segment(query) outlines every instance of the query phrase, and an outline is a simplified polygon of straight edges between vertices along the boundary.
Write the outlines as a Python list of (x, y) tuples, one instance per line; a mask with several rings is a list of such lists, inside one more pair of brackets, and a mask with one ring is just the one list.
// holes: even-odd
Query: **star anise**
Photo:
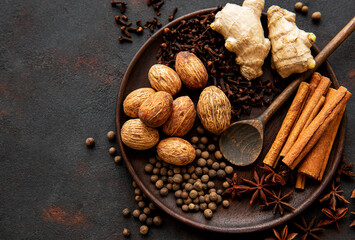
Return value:
[(340, 187), (340, 185), (336, 187), (334, 181), (332, 183), (331, 191), (319, 200), (321, 203), (329, 200), (329, 205), (331, 210), (335, 211), (336, 207), (336, 204), (337, 200), (345, 204), (349, 204), (349, 200), (348, 202), (341, 194), (345, 191), (339, 189)]
[(284, 178), (284, 171), (281, 171), (277, 173), (270, 167), (269, 166), (264, 164), (264, 166), (259, 166), (260, 170), (266, 175), (265, 178), (265, 182), (271, 182), (276, 184), (285, 185), (286, 183), (285, 179)]
[(275, 237), (271, 237), (264, 239), (267, 240), (290, 240), (294, 239), (297, 235), (297, 233), (294, 233), (288, 234), (288, 228), (286, 224), (285, 226), (281, 232), (276, 231), (278, 230), (273, 229), (273, 234), (274, 232)]
[(330, 209), (326, 208), (323, 208), (321, 211), (330, 219), (325, 219), (321, 220), (319, 224), (318, 223), (319, 228), (321, 226), (331, 225), (329, 224), (335, 223), (338, 231), (339, 231), (339, 227), (338, 222), (340, 219), (344, 218), (348, 210), (348, 208), (339, 208), (335, 211), (334, 212)]
[(342, 176), (355, 177), (355, 173), (352, 172), (353, 167), (354, 163), (346, 163), (346, 160), (344, 155), (340, 166), (337, 171), (337, 176), (338, 174), (339, 178)]
[(326, 229), (315, 226), (315, 224), (316, 217), (315, 215), (307, 225), (307, 223), (304, 218), (305, 217), (301, 216), (302, 225), (299, 224), (295, 222), (293, 222), (294, 225), (302, 231), (305, 233), (299, 238), (302, 240), (306, 240), (308, 236), (309, 236), (315, 239), (320, 240), (320, 238), (314, 233), (317, 232), (323, 231)]
[[(355, 218), (349, 226), (350, 227), (355, 226)], [(351, 212), (351, 214), (355, 215), (355, 212)]]
[[(293, 192), (293, 190), (282, 196), (281, 189), (278, 194), (278, 195), (273, 191), (272, 190), (272, 195), (269, 196), (270, 199), (274, 201), (268, 202), (269, 207), (270, 205), (274, 205), (273, 210), (273, 214), (276, 214), (277, 210), (282, 216), (284, 212), (284, 209), (293, 210), (295, 210), (295, 208), (286, 202), (284, 201), (289, 198)], [(266, 207), (266, 205), (263, 206)]]
[(239, 190), (237, 188), (237, 182), (238, 178), (237, 177), (237, 173), (234, 173), (232, 179), (228, 178), (226, 178), (227, 182), (230, 184), (230, 187), (225, 190), (222, 194), (223, 196), (228, 195), (232, 195), (230, 196), (234, 199), (237, 196), (239, 196)]
[(274, 184), (266, 183), (264, 182), (265, 175), (262, 175), (261, 178), (259, 176), (255, 168), (254, 170), (254, 182), (250, 180), (242, 178), (243, 181), (249, 185), (250, 186), (244, 185), (240, 185), (236, 187), (240, 192), (241, 193), (255, 191), (252, 196), (250, 201), (250, 205), (252, 205), (255, 200), (259, 197), (267, 207), (268, 204), (267, 201), (266, 194), (271, 195), (272, 195), (271, 191), (266, 188), (266, 187), (271, 186)]

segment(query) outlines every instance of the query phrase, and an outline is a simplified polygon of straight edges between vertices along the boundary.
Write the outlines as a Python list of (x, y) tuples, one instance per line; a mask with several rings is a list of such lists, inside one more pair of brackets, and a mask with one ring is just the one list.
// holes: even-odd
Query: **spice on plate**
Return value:
[(85, 143), (87, 147), (93, 147), (95, 143), (95, 142), (94, 138), (90, 137), (86, 139)]

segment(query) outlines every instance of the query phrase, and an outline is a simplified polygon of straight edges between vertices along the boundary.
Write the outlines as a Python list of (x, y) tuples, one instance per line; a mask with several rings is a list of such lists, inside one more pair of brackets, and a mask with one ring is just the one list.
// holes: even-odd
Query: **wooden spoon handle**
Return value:
[(307, 80), (324, 61), (347, 39), (355, 29), (355, 17), (350, 20), (350, 22), (322, 49), (315, 58), (316, 65), (315, 68), (309, 70), (303, 73), (287, 86), (286, 88), (264, 112), (263, 114), (258, 117), (258, 121), (259, 120), (265, 125), (272, 115), (289, 99), (298, 88), (299, 84), (303, 81)]

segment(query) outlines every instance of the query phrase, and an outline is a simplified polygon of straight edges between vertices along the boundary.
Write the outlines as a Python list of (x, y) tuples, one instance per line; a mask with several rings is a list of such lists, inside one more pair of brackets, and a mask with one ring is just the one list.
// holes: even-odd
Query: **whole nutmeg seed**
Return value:
[(153, 128), (159, 127), (165, 123), (172, 113), (173, 99), (171, 94), (163, 91), (160, 91), (153, 94), (146, 99), (142, 104), (139, 109), (139, 117), (141, 121), (145, 124), (150, 127), (155, 127)]
[(152, 87), (158, 91), (165, 91), (173, 95), (177, 94), (180, 91), (182, 83), (177, 73), (171, 68), (165, 65), (159, 64), (154, 64), (150, 69), (148, 73), (148, 78), (150, 83)]
[(206, 69), (201, 60), (194, 54), (187, 51), (182, 51), (177, 54), (175, 64), (175, 69), (181, 80), (189, 89), (195, 90), (204, 88), (206, 86), (208, 78), (208, 74)]
[(214, 86), (209, 86), (204, 89), (200, 95), (199, 100), (197, 106), (197, 112), (202, 124), (203, 124), (204, 128), (213, 133), (217, 135), (221, 134), (225, 130), (229, 127), (231, 119), (231, 105), (227, 97), (222, 90)]
[(172, 113), (169, 118), (163, 126), (163, 131), (166, 135), (173, 136), (181, 137), (188, 133), (192, 128), (195, 121), (196, 116), (196, 112), (195, 107), (191, 99), (187, 96), (183, 96), (174, 100), (173, 103)]
[(156, 92), (154, 89), (150, 88), (140, 88), (138, 89), (133, 91), (129, 94), (128, 94), (123, 103), (123, 107), (124, 113), (128, 116), (132, 118), (138, 118), (138, 112), (141, 105), (148, 97)]
[(157, 147), (157, 153), (160, 158), (164, 161), (171, 164), (178, 165), (185, 165), (191, 162), (195, 159), (195, 150), (191, 144), (187, 141), (181, 138), (175, 137), (171, 137), (160, 141), (160, 142)]
[(123, 143), (129, 147), (138, 150), (145, 150), (151, 148), (156, 145), (159, 141), (159, 133), (156, 129), (146, 126), (141, 120), (137, 118), (138, 119), (131, 119), (125, 122), (122, 127), (121, 130), (121, 138)]

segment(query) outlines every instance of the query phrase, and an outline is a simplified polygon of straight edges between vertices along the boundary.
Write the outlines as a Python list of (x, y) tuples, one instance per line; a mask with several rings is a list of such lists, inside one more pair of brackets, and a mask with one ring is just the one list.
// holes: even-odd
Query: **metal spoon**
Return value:
[(264, 128), (267, 122), (270, 118), (293, 94), (297, 89), (301, 82), (309, 78), (322, 63), (339, 47), (344, 40), (346, 40), (355, 29), (355, 16), (325, 47), (315, 58), (316, 65), (315, 68), (309, 70), (302, 74), (291, 83), (264, 112), (264, 113), (255, 119), (239, 121), (232, 124), (221, 136), (219, 141), (220, 149), (225, 158), (237, 166), (245, 166), (251, 164), (257, 159), (261, 152), (263, 144), (263, 140)]

